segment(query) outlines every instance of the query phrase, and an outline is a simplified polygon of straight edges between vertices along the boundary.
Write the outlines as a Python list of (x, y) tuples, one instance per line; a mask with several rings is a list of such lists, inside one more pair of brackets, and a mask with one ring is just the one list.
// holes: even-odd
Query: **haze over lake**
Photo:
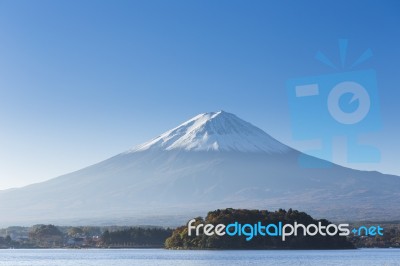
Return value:
[(339, 265), (366, 266), (379, 265), (392, 266), (399, 265), (400, 257), (400, 249), (368, 249), (346, 250), (300, 250), (294, 251), (280, 250), (238, 251), (234, 250), (226, 251), (176, 251), (160, 249), (119, 249), (115, 250), (99, 249), (62, 250), (50, 249), (15, 250), (9, 249), (7, 250), (0, 250), (0, 266), (54, 266), (58, 265), (69, 266), (76, 266), (80, 265), (91, 266), (107, 266), (111, 265), (115, 266), (138, 265), (142, 266), (153, 265), (173, 265), (177, 266), (216, 265), (224, 266), (247, 265), (293, 265), (314, 266), (327, 265), (334, 266)]

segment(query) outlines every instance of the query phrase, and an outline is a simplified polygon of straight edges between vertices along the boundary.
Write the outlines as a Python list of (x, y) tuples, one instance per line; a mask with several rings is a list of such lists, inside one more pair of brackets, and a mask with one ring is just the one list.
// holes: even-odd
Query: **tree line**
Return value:
[[(221, 236), (217, 235), (208, 236), (203, 233), (197, 236), (193, 234), (189, 236), (187, 226), (181, 226), (174, 231), (171, 237), (168, 238), (165, 243), (166, 248), (175, 249), (343, 249), (354, 248), (354, 245), (348, 241), (346, 237), (337, 235), (332, 236), (326, 235), (305, 236), (301, 233), (296, 236), (290, 236), (284, 241), (279, 237), (273, 237), (257, 235), (248, 242), (245, 235), (239, 235), (231, 236), (225, 235)], [(295, 222), (307, 225), (320, 223), (325, 226), (331, 223), (324, 219), (320, 220), (316, 220), (306, 213), (290, 209), (288, 211), (281, 209), (271, 212), (266, 210), (226, 209), (209, 212), (205, 219), (198, 217), (195, 219), (197, 224), (213, 224), (211, 225), (223, 224), (227, 225), (236, 222), (243, 224), (255, 224), (259, 222), (263, 224), (277, 224), (281, 222), (284, 224), (293, 224)]]

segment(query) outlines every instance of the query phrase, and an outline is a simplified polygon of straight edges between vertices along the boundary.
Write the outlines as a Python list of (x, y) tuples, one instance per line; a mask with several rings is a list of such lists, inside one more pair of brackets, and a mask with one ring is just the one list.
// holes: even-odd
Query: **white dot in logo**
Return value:
[[(368, 93), (363, 86), (358, 83), (350, 81), (346, 81), (338, 84), (333, 88), (329, 94), (327, 103), (329, 112), (334, 119), (340, 123), (345, 124), (355, 124), (363, 120), (368, 113), (370, 109), (370, 98)], [(358, 108), (354, 111), (349, 113), (342, 110), (339, 103), (340, 97), (347, 93), (353, 94), (351, 101), (359, 100)]]

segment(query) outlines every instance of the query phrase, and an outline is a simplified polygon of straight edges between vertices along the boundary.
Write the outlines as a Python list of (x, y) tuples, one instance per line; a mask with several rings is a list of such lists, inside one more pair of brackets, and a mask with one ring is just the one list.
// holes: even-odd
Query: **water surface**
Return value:
[(77, 266), (117, 266), (138, 265), (142, 266), (153, 265), (195, 266), (200, 265), (240, 266), (247, 265), (286, 265), (317, 266), (326, 265), (330, 266), (343, 265), (381, 266), (400, 265), (400, 249), (370, 249), (314, 251), (307, 250), (295, 251), (272, 250), (256, 251), (176, 251), (160, 249), (120, 249), (116, 250), (104, 249), (82, 249), (78, 250), (68, 249), (38, 249), (10, 250), (0, 250), (0, 266), (49, 266), (54, 265)]

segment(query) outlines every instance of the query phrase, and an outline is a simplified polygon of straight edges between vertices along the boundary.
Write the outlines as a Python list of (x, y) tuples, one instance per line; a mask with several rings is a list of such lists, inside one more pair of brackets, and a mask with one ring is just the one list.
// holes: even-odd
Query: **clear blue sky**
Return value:
[(400, 63), (400, 3), (396, 1), (141, 1), (0, 1), (0, 188), (8, 188), (41, 181), (88, 166), (126, 150), (171, 128), (199, 113), (222, 109), (231, 112), (263, 129), (282, 142), (301, 150), (308, 147), (293, 139), (285, 83), (289, 78), (327, 74), (336, 72), (314, 59), (315, 52), (321, 50), (335, 62), (339, 62), (337, 40), (344, 37), (349, 40), (348, 58), (352, 62), (369, 47), (375, 55), (361, 66), (376, 69), (381, 106), (382, 130), (369, 136), (368, 140), (382, 151), (381, 163), (357, 165), (359, 169), (372, 169), (400, 175), (398, 164), (400, 145), (399, 105)]

